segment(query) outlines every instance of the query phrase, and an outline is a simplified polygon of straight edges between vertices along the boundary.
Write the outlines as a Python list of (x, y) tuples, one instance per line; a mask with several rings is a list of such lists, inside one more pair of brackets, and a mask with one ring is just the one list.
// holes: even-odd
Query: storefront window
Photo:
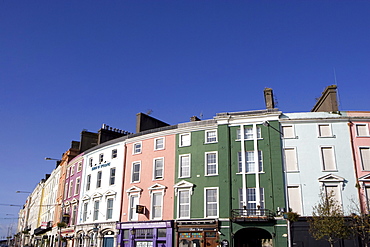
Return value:
[(159, 227), (157, 236), (160, 237), (166, 237), (167, 229), (165, 228), (160, 228)]

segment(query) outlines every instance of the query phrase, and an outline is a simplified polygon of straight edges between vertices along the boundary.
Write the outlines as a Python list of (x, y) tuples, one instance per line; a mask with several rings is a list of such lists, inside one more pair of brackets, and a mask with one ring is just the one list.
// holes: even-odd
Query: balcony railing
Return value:
[(263, 222), (274, 220), (274, 214), (271, 210), (267, 209), (234, 209), (231, 211), (232, 217), (232, 221), (236, 222), (253, 221), (265, 221)]

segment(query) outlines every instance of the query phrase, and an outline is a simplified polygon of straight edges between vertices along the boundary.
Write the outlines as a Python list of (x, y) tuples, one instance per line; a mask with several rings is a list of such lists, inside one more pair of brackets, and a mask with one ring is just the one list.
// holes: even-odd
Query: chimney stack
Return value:
[(273, 91), (272, 88), (265, 88), (264, 90), (264, 94), (266, 109), (274, 109), (275, 107), (273, 95)]

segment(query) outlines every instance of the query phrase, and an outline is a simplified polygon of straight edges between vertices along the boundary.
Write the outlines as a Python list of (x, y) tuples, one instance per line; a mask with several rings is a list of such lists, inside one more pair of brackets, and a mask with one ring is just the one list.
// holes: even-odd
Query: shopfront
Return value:
[(119, 234), (117, 240), (119, 246), (124, 247), (173, 247), (173, 221), (152, 221), (150, 222), (137, 222), (121, 223), (117, 223), (117, 229), (119, 230)]
[(182, 221), (176, 221), (177, 242), (176, 246), (181, 247), (215, 247), (219, 245), (218, 226), (218, 222), (215, 220), (186, 220)]

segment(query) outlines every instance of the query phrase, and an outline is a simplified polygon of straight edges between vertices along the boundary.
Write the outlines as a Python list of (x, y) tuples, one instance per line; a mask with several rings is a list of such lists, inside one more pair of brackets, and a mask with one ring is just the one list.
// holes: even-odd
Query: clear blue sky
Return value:
[[(56, 163), (45, 161), (44, 157), (60, 158), (62, 153), (68, 149), (72, 140), (79, 140), (81, 130), (97, 131), (102, 123), (133, 132), (135, 131), (135, 114), (153, 109), (152, 116), (172, 124), (188, 121), (190, 116), (203, 114), (204, 119), (212, 118), (217, 112), (264, 109), (263, 91), (264, 87), (272, 87), (278, 102), (278, 107), (285, 112), (309, 111), (325, 87), (335, 83), (334, 68), (339, 92), (341, 110), (370, 110), (369, 90), (370, 68), (370, 1), (313, 1), (265, 1), (173, 0), (129, 1), (65, 0), (61, 1), (39, 0), (1, 0), (0, 5), (0, 82), (1, 86), (0, 109), (1, 156), (0, 167), (2, 172), (0, 196), (2, 204), (24, 204), (27, 194), (15, 194), (17, 190), (31, 191), (44, 175), (51, 172)], [(0, 237), (5, 236), (9, 225), (16, 222), (8, 214), (17, 214), (18, 208), (0, 205)]]

